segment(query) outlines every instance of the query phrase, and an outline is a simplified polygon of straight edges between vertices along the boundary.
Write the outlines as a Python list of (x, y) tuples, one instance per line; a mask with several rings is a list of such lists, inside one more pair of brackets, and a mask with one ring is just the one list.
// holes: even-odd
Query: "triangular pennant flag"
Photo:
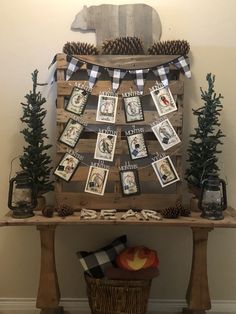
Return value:
[(69, 80), (71, 78), (72, 74), (76, 72), (82, 65), (83, 63), (79, 60), (78, 59), (71, 56), (67, 56), (67, 61), (69, 62), (66, 73), (66, 80)]
[(129, 70), (130, 75), (131, 74), (135, 74), (136, 76), (135, 80), (134, 80), (137, 86), (138, 90), (142, 93), (143, 93), (143, 90), (146, 77), (149, 71), (149, 69), (140, 69), (136, 70)]
[(118, 69), (107, 69), (109, 75), (112, 81), (112, 88), (113, 92), (116, 92), (119, 87), (120, 83), (121, 80), (123, 79), (127, 72), (126, 70)]
[(101, 70), (99, 66), (97, 65), (87, 64), (87, 68), (88, 78), (89, 76), (88, 81), (89, 87), (92, 88), (96, 82), (96, 80), (100, 77), (101, 73)]
[(167, 65), (161, 65), (156, 68), (152, 69), (152, 70), (155, 75), (155, 76), (159, 76), (161, 81), (162, 82), (164, 86), (168, 86), (168, 79), (167, 75), (169, 74), (169, 66)]
[(182, 56), (180, 56), (177, 60), (173, 61), (173, 63), (176, 67), (180, 69), (181, 68), (183, 69), (184, 73), (187, 78), (191, 78), (191, 71), (190, 71), (188, 59), (187, 60)]
[(51, 66), (56, 62), (57, 56), (58, 55), (55, 55), (52, 60), (49, 66), (48, 67), (49, 70)]

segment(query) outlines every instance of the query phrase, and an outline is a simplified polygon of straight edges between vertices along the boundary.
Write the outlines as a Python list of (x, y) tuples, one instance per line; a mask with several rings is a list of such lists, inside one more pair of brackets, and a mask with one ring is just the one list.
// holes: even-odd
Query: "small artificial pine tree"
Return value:
[(28, 146), (23, 148), (24, 151), (22, 156), (20, 158), (20, 164), (22, 169), (27, 172), (30, 178), (32, 185), (33, 189), (37, 196), (41, 195), (49, 191), (54, 189), (53, 185), (53, 181), (50, 181), (50, 174), (53, 167), (50, 167), (51, 159), (47, 152), (52, 145), (45, 144), (43, 140), (48, 138), (47, 134), (46, 134), (43, 121), (46, 115), (47, 111), (44, 109), (42, 107), (46, 100), (41, 94), (40, 92), (37, 92), (37, 86), (42, 86), (47, 84), (40, 84), (37, 82), (38, 70), (35, 70), (32, 74), (33, 87), (33, 91), (26, 95), (25, 97), (27, 101), (26, 103), (21, 103), (23, 107), (23, 114), (21, 121), (25, 123), (28, 127), (21, 131)]
[(208, 91), (203, 91), (201, 87), (201, 98), (204, 102), (205, 105), (195, 110), (193, 108), (193, 114), (197, 116), (198, 122), (198, 127), (195, 128), (195, 133), (190, 135), (191, 139), (187, 150), (188, 156), (189, 167), (186, 171), (186, 179), (190, 186), (196, 188), (200, 188), (203, 180), (209, 176), (209, 174), (217, 174), (219, 170), (217, 163), (218, 161), (217, 154), (222, 152), (217, 148), (218, 144), (223, 144), (221, 138), (225, 136), (220, 129), (219, 117), (223, 107), (221, 104), (222, 94), (216, 95), (214, 88), (215, 76), (210, 73), (205, 77), (208, 83)]

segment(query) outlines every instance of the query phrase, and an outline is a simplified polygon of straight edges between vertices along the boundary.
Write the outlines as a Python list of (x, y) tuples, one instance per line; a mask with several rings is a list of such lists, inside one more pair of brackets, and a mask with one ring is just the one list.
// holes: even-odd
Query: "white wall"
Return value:
[[(84, 2), (72, 0), (27, 0), (15, 1), (1, 0), (0, 9), (0, 53), (1, 59), (0, 82), (1, 107), (0, 128), (2, 152), (0, 156), (1, 164), (0, 188), (1, 214), (8, 212), (7, 204), (8, 182), (11, 159), (20, 154), (24, 143), (20, 133), (21, 125), (20, 120), (22, 109), (20, 104), (31, 87), (30, 74), (36, 67), (39, 71), (39, 78), (43, 83), (49, 79), (48, 65), (55, 54), (62, 51), (63, 44), (68, 41), (84, 41), (95, 43), (95, 34), (83, 34), (71, 31), (70, 27), (75, 15), (85, 4), (89, 6), (94, 4), (111, 3), (109, 0)], [(228, 180), (228, 195), (229, 203), (236, 208), (236, 198), (234, 191), (236, 176), (234, 157), (236, 136), (235, 119), (236, 110), (235, 103), (234, 82), (236, 47), (235, 31), (236, 27), (236, 1), (232, 0), (162, 0), (154, 1), (149, 0), (144, 3), (151, 5), (159, 12), (163, 27), (163, 39), (187, 39), (191, 45), (191, 67), (193, 78), (185, 83), (185, 117), (184, 122), (185, 144), (195, 122), (190, 109), (201, 105), (199, 86), (206, 87), (205, 75), (209, 72), (216, 74), (216, 91), (224, 94), (224, 110), (222, 114), (222, 127), (227, 136), (224, 141), (223, 151), (220, 164), (223, 176)], [(191, 250), (191, 234), (189, 229), (173, 228), (158, 228), (110, 226), (103, 227), (99, 226), (87, 227), (58, 227), (56, 242), (58, 274), (63, 297), (85, 297), (85, 291), (81, 269), (75, 255), (78, 249), (95, 249), (123, 233), (127, 233), (131, 244), (143, 244), (157, 249), (161, 260), (161, 276), (153, 282), (152, 297), (171, 299), (184, 299), (190, 270)], [(36, 297), (40, 257), (38, 233), (34, 227), (22, 228), (0, 228), (0, 298), (12, 297)], [(210, 235), (208, 255), (210, 291), (213, 299), (236, 299), (236, 275), (235, 271), (236, 254), (234, 242), (236, 238), (236, 230), (213, 230)], [(51, 90), (47, 88), (42, 91), (48, 99), (47, 106), (48, 111), (47, 120), (48, 132), (53, 142), (55, 125), (54, 112), (54, 104), (55, 86)], [(127, 3), (143, 2), (131, 0)], [(120, 0), (119, 4), (125, 4), (125, 1)]]

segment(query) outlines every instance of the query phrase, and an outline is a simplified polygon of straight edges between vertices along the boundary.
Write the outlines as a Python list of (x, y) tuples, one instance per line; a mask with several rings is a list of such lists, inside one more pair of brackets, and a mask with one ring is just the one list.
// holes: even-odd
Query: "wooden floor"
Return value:
[[(4, 311), (0, 311), (0, 314), (40, 314), (40, 312), (39, 310), (27, 311), (23, 310), (25, 311), (15, 310), (17, 311), (10, 310), (6, 310)], [(88, 312), (83, 312), (78, 313), (78, 311), (69, 311), (71, 312), (65, 311), (64, 314), (91, 314)], [(217, 312), (207, 311), (207, 313), (212, 314), (222, 314), (222, 312)], [(155, 314), (166, 314), (171, 312), (155, 312)], [(223, 313), (226, 314), (236, 314), (236, 312), (231, 312), (229, 313)], [(174, 312), (176, 313), (170, 313), (172, 314), (182, 314), (179, 312)], [(147, 314), (154, 314), (154, 312), (150, 312)]]

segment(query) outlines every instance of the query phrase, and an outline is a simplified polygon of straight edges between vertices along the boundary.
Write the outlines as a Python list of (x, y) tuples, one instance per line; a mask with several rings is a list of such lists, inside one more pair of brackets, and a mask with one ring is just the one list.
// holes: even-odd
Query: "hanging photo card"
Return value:
[(99, 132), (97, 138), (95, 151), (94, 158), (96, 159), (108, 161), (113, 161), (116, 143), (117, 137), (115, 134), (110, 134)]
[(80, 163), (80, 160), (71, 154), (69, 153), (65, 153), (65, 154), (60, 161), (53, 174), (67, 182), (69, 182), (74, 174)]
[(84, 125), (79, 122), (75, 120), (70, 118), (67, 123), (60, 137), (59, 136), (59, 141), (69, 146), (70, 147), (74, 148), (78, 142), (81, 134), (84, 128)]
[(99, 95), (97, 111), (96, 117), (96, 121), (100, 122), (115, 123), (116, 118), (117, 106), (118, 102), (118, 98), (117, 96), (101, 94), (102, 95)]
[(140, 187), (139, 182), (138, 171), (135, 169), (132, 169), (128, 170), (124, 170), (119, 172), (120, 174), (120, 179), (122, 192), (123, 196), (129, 196), (136, 195), (140, 194)]
[(153, 162), (152, 165), (153, 168), (162, 187), (165, 187), (169, 185), (175, 183), (173, 182), (179, 181), (179, 177), (173, 164), (169, 156), (165, 156), (165, 157)]
[(144, 115), (142, 106), (141, 99), (139, 95), (132, 95), (134, 96), (130, 96), (124, 97), (123, 95), (124, 109), (126, 121), (127, 123), (134, 122), (143, 121), (144, 119)]
[(73, 89), (67, 104), (66, 105), (65, 110), (74, 113), (78, 115), (82, 115), (84, 111), (90, 92), (89, 88), (84, 88), (77, 86), (76, 85)]
[(161, 116), (165, 115), (169, 113), (177, 110), (177, 107), (169, 87), (164, 87), (164, 85), (162, 84), (158, 84), (151, 89), (151, 92), (150, 92), (155, 105), (158, 112), (159, 116)]
[(154, 133), (163, 149), (164, 150), (166, 150), (175, 145), (181, 142), (178, 136), (168, 118), (164, 120), (152, 127), (152, 130)]
[(86, 192), (99, 195), (103, 195), (105, 190), (107, 180), (109, 171), (108, 169), (103, 168), (95, 166), (90, 166), (88, 175), (85, 188), (85, 192)]
[(145, 141), (144, 134), (142, 133), (134, 133), (136, 134), (128, 135), (127, 134), (127, 139), (130, 156), (132, 160), (140, 159), (148, 157), (148, 153)]

